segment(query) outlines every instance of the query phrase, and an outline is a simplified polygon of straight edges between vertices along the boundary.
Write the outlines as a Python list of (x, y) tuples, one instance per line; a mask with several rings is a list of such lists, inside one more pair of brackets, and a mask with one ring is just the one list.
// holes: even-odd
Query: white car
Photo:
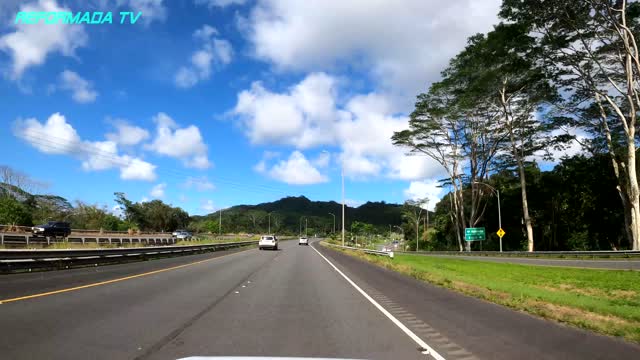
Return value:
[(276, 236), (274, 235), (265, 235), (260, 238), (258, 245), (259, 245), (259, 250), (261, 250), (267, 248), (274, 250), (278, 250), (278, 241)]
[(309, 245), (308, 238), (306, 237), (300, 237), (299, 240), (299, 245)]
[(180, 231), (175, 235), (177, 239), (182, 240), (189, 240), (192, 238), (192, 234), (190, 232), (186, 231)]

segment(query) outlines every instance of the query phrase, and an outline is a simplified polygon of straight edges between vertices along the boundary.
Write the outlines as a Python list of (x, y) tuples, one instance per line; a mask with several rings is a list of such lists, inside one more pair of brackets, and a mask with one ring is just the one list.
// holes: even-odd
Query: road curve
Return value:
[[(298, 246), (296, 242), (281, 242), (281, 251), (260, 251), (256, 249), (198, 255), (146, 262), (41, 273), (0, 276), (0, 300), (19, 299), (0, 304), (0, 354), (6, 359), (173, 359), (191, 356), (285, 356), (364, 359), (425, 359), (416, 342), (331, 266), (330, 261), (405, 328), (447, 359), (531, 359), (638, 358), (640, 347), (614, 339), (560, 326), (491, 304), (428, 285), (319, 246)], [(32, 298), (22, 297), (38, 293), (51, 294)]]

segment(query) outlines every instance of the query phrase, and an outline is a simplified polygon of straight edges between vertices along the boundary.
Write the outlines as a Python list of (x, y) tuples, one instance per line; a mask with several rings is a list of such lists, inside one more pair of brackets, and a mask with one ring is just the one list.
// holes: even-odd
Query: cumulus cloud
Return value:
[[(84, 30), (84, 27), (71, 24), (45, 24), (41, 22), (37, 24), (17, 24), (11, 22), (12, 31), (0, 37), (0, 50), (9, 54), (12, 59), (12, 65), (10, 77), (15, 80), (20, 79), (24, 72), (31, 67), (42, 65), (50, 54), (57, 53), (70, 57), (74, 56), (77, 48), (87, 45), (88, 37)], [(60, 6), (53, 0), (41, 0), (36, 3), (22, 5), (19, 11), (30, 12), (62, 12), (71, 10)]]
[(125, 165), (120, 167), (120, 175), (121, 179), (126, 180), (135, 180), (154, 181), (157, 177), (155, 173), (156, 165), (151, 164), (138, 158), (133, 158), (127, 155), (121, 157)]
[(147, 145), (146, 148), (154, 151), (159, 154), (175, 158), (182, 160), (183, 164), (188, 167), (203, 169), (212, 167), (207, 155), (208, 148), (205, 143), (198, 127), (191, 125), (185, 128), (179, 128), (175, 121), (165, 113), (159, 112), (153, 119), (157, 126), (156, 131), (156, 135), (153, 143)]
[(242, 91), (238, 95), (237, 103), (232, 113), (239, 118), (251, 142), (255, 144), (261, 144), (273, 142), (295, 146), (302, 149), (324, 144), (330, 144), (336, 142), (332, 128), (332, 124), (340, 114), (336, 112), (335, 96), (337, 91), (335, 79), (324, 73), (312, 73), (299, 83), (291, 87), (284, 93), (275, 93), (265, 89), (260, 82), (254, 82), (250, 89)]
[(142, 14), (139, 19), (143, 24), (148, 25), (154, 21), (164, 21), (167, 16), (167, 9), (162, 0), (116, 0), (116, 6), (127, 9), (129, 11), (134, 12), (134, 17), (140, 11)]
[(120, 145), (127, 146), (131, 146), (136, 145), (150, 137), (150, 135), (147, 130), (137, 126), (129, 124), (129, 123), (123, 120), (116, 119), (113, 122), (116, 132), (106, 134), (107, 139), (116, 143)]
[(201, 43), (201, 48), (193, 52), (190, 59), (190, 64), (180, 67), (176, 73), (174, 79), (176, 86), (183, 88), (189, 88), (194, 86), (199, 82), (210, 78), (214, 64), (221, 67), (230, 63), (233, 56), (233, 49), (230, 43), (226, 40), (215, 37), (219, 33), (216, 29), (208, 25), (205, 25), (194, 32), (193, 37)]
[(254, 169), (259, 172), (265, 173), (270, 177), (278, 181), (294, 185), (307, 185), (327, 182), (328, 178), (319, 172), (303, 154), (299, 151), (293, 151), (288, 159), (279, 161), (268, 170), (265, 160), (263, 160), (262, 165), (258, 164)]
[(487, 32), (496, 21), (501, 0), (463, 0), (444, 2), (433, 0), (404, 0), (401, 6), (392, 1), (355, 0), (346, 2), (339, 0), (311, 1), (285, 0), (260, 0), (247, 17), (239, 21), (253, 47), (255, 56), (273, 64), (279, 69), (302, 71), (332, 70), (338, 67), (350, 68), (355, 63), (383, 87), (412, 97), (430, 81), (438, 78), (440, 72), (450, 58), (465, 45), (467, 37), (478, 32)]
[(77, 132), (61, 113), (54, 113), (43, 123), (34, 118), (15, 121), (13, 128), (14, 134), (28, 143), (41, 152), (48, 154), (65, 155), (70, 155), (82, 161), (82, 168), (86, 171), (100, 171), (115, 168), (119, 168), (121, 180), (138, 180), (153, 181), (156, 177), (155, 170), (156, 166), (138, 158), (125, 155), (119, 155), (116, 142), (112, 141), (86, 141), (81, 139)]
[(167, 185), (166, 183), (159, 183), (152, 188), (150, 192), (150, 196), (153, 198), (159, 199), (164, 197), (165, 196), (165, 192)]
[(209, 191), (215, 189), (215, 185), (211, 182), (209, 180), (206, 176), (201, 176), (199, 177), (188, 177), (184, 183), (183, 186), (188, 189), (194, 188), (199, 191)]
[(59, 75), (59, 87), (64, 90), (70, 91), (72, 95), (73, 100), (79, 103), (87, 103), (94, 102), (98, 95), (98, 94), (93, 88), (92, 84), (73, 71), (65, 70)]
[(412, 181), (407, 189), (404, 190), (404, 194), (406, 199), (413, 200), (418, 200), (429, 199), (428, 203), (424, 204), (426, 209), (433, 211), (435, 208), (436, 203), (437, 203), (443, 194), (443, 189), (439, 187), (440, 183), (436, 180), (428, 180), (426, 181)]
[[(324, 73), (313, 73), (280, 94), (266, 89), (259, 83), (254, 83), (250, 89), (239, 92), (236, 107), (230, 112), (236, 116), (246, 135), (252, 143), (287, 145), (302, 149), (324, 146), (338, 146), (342, 152), (337, 156), (344, 168), (346, 175), (352, 178), (363, 179), (380, 176), (404, 180), (416, 180), (435, 175), (440, 171), (436, 162), (426, 157), (409, 157), (404, 154), (405, 150), (394, 146), (391, 141), (392, 133), (408, 128), (408, 117), (395, 115), (392, 101), (385, 95), (374, 93), (354, 95), (347, 99), (342, 106), (338, 105), (338, 80)], [(259, 171), (264, 170), (267, 165), (261, 161), (253, 168)], [(330, 159), (323, 154), (317, 166)]]

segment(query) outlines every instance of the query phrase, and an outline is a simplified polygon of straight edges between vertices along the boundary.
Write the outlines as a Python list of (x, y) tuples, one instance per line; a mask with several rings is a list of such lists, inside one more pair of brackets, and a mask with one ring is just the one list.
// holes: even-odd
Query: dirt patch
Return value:
[(638, 297), (638, 293), (634, 291), (630, 290), (615, 290), (607, 291), (599, 289), (587, 288), (578, 288), (573, 285), (569, 284), (560, 284), (556, 287), (545, 285), (535, 285), (535, 287), (544, 290), (555, 292), (565, 292), (587, 296), (600, 298), (615, 299), (630, 300)]
[(640, 297), (640, 296), (636, 291), (628, 290), (614, 290), (610, 292), (610, 297), (617, 299), (630, 300)]
[(550, 303), (533, 300), (525, 300), (525, 306), (542, 314), (546, 317), (570, 323), (580, 323), (589, 324), (595, 328), (605, 328), (613, 326), (618, 327), (636, 327), (640, 324), (623, 319), (615, 316), (598, 314), (584, 310), (559, 305)]

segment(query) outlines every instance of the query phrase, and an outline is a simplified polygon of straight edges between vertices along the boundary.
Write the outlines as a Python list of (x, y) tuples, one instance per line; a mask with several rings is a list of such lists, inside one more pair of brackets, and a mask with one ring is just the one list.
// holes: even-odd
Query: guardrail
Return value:
[(247, 241), (243, 242), (236, 242), (202, 245), (173, 246), (126, 248), (89, 249), (0, 249), (0, 272), (13, 272), (24, 270), (58, 269), (91, 265), (96, 266), (100, 264), (113, 263), (132, 260), (138, 260), (155, 257), (182, 255), (221, 250), (257, 244), (257, 241)]
[(326, 242), (325, 243), (325, 244), (338, 248), (351, 250), (360, 251), (370, 254), (374, 255), (387, 256), (391, 258), (394, 258), (394, 252), (392, 251), (386, 252), (388, 251), (381, 251), (366, 249), (353, 247), (345, 246), (338, 245)]
[(532, 252), (522, 251), (511, 251), (507, 252), (491, 251), (473, 251), (469, 252), (451, 251), (421, 251), (417, 252), (413, 251), (398, 251), (398, 253), (406, 254), (425, 255), (445, 255), (468, 256), (483, 256), (506, 257), (550, 257), (573, 258), (593, 257), (594, 258), (635, 258), (640, 257), (640, 251), (624, 250), (604, 250), (602, 251), (536, 251)]
[(65, 241), (65, 242), (79, 244), (94, 243), (99, 245), (104, 244), (132, 244), (136, 243), (141, 244), (167, 245), (174, 244), (179, 240), (170, 236), (146, 235), (124, 235), (118, 236), (98, 234), (93, 235), (87, 234), (73, 234), (65, 238), (60, 238), (36, 236), (32, 234), (10, 233), (0, 233), (0, 246), (13, 247), (28, 247), (32, 245), (50, 245), (53, 243)]

